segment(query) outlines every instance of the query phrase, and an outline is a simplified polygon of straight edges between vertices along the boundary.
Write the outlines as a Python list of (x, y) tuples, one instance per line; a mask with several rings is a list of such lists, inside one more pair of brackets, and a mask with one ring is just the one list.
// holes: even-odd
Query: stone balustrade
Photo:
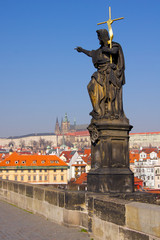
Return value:
[(96, 194), (88, 192), (56, 189), (49, 187), (42, 186), (4, 180), (0, 180), (0, 195), (2, 199), (19, 207), (42, 215), (51, 220), (57, 223), (69, 226), (87, 229), (91, 236), (95, 240), (101, 240), (106, 239), (115, 240), (127, 240), (125, 239), (133, 240), (137, 239), (146, 240), (156, 240), (160, 239), (160, 196), (156, 194), (139, 193), (125, 194)]

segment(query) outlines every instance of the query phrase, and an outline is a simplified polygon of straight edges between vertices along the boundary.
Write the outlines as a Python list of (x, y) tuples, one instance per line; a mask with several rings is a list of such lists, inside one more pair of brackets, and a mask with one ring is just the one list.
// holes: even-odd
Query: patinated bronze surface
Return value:
[[(122, 119), (126, 117), (123, 110), (122, 91), (122, 87), (125, 83), (125, 76), (124, 74), (125, 66), (122, 48), (121, 48), (120, 44), (116, 43), (117, 42), (112, 42), (112, 48), (110, 48), (108, 31), (105, 29), (97, 30), (98, 39), (101, 47), (96, 50), (89, 51), (79, 47), (76, 48), (78, 52), (82, 52), (88, 56), (92, 58), (92, 62), (97, 70), (92, 76), (90, 81), (87, 87), (93, 108), (93, 111), (90, 113), (94, 119)], [(112, 55), (112, 63), (110, 63), (110, 55)]]

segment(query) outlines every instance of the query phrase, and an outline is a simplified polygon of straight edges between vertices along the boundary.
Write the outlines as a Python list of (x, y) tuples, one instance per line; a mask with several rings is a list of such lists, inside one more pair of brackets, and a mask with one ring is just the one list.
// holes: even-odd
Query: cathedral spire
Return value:
[(58, 120), (58, 116), (56, 119), (55, 132), (55, 134), (60, 134), (60, 128)]

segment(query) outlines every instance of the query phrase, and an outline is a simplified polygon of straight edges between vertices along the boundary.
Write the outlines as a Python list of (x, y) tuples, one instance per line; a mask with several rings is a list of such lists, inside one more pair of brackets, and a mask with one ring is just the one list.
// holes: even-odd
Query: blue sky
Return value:
[(92, 109), (86, 87), (90, 80), (91, 75), (95, 71), (90, 58), (82, 54), (78, 53), (73, 49), (77, 46), (81, 46), (87, 49), (95, 49), (99, 47), (96, 30), (102, 28), (107, 28), (107, 25), (97, 26), (97, 23), (104, 21), (108, 19), (108, 7), (111, 6), (112, 10), (112, 18), (123, 17), (126, 19), (113, 23), (114, 40), (120, 43), (124, 51), (126, 67), (126, 84), (123, 89), (124, 108), (126, 115), (134, 127), (132, 132), (156, 131), (160, 131), (160, 112), (159, 108), (160, 104), (160, 77), (159, 73), (160, 65), (160, 32), (159, 28), (160, 20), (159, 16), (160, 10), (160, 1), (140, 0), (128, 1), (130, 0), (108, 0), (83, 0), (79, 1), (75, 0), (62, 1), (46, 0), (0, 0), (0, 71), (1, 91), (0, 98), (1, 106), (0, 137), (6, 137), (31, 133), (46, 132), (53, 132), (56, 118), (57, 116), (60, 122), (66, 111), (71, 124), (76, 117), (77, 124), (86, 123), (90, 123), (90, 119), (89, 113)]

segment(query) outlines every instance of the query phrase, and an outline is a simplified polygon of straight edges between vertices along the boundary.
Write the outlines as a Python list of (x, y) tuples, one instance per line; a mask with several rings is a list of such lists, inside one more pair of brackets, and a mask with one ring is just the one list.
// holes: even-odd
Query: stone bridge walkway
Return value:
[(0, 202), (0, 240), (88, 240), (92, 239), (87, 235), (89, 234), (81, 232), (80, 231), (79, 229), (68, 228), (64, 226), (59, 225), (47, 220), (43, 217), (35, 214), (32, 214), (24, 210), (18, 208), (5, 202), (1, 201)]

